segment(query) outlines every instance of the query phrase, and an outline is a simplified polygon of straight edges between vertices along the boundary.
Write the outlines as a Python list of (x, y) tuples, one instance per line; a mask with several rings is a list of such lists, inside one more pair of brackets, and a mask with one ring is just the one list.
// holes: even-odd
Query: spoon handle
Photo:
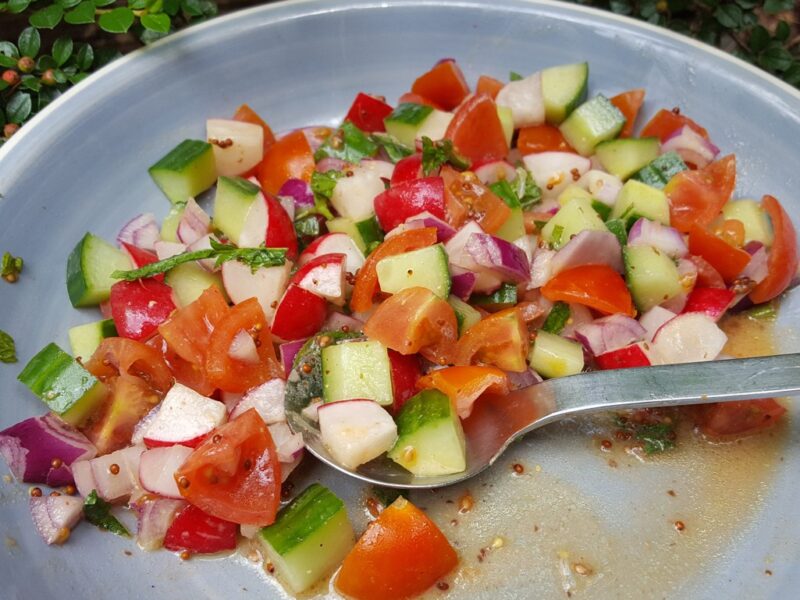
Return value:
[(543, 416), (547, 422), (570, 414), (608, 410), (635, 409), (653, 407), (669, 407), (682, 405), (776, 397), (800, 393), (800, 352), (766, 357), (739, 359), (593, 372), (549, 381), (542, 385), (551, 386), (552, 412)]

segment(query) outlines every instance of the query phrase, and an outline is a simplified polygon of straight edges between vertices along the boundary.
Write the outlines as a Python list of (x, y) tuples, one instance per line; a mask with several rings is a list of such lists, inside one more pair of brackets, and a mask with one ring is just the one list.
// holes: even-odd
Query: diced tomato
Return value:
[(462, 173), (447, 165), (441, 169), (441, 176), (443, 181), (448, 222), (456, 228), (460, 227), (470, 215), (487, 233), (494, 233), (499, 230), (511, 215), (511, 211), (505, 202), (484, 185), (472, 174)]
[(708, 140), (708, 134), (706, 130), (691, 119), (681, 114), (665, 109), (661, 109), (645, 126), (641, 132), (640, 137), (658, 137), (663, 142), (672, 134), (680, 128), (686, 125)]
[(305, 135), (302, 130), (296, 130), (279, 139), (266, 151), (263, 159), (258, 168), (258, 177), (261, 187), (266, 193), (275, 195), (286, 181), (291, 178), (295, 178), (310, 181), (315, 168), (315, 163), (312, 151)]
[(573, 302), (587, 306), (605, 314), (621, 313), (633, 317), (636, 313), (630, 293), (622, 277), (613, 269), (605, 265), (584, 265), (563, 271), (548, 281), (541, 289), (543, 296), (549, 300), (554, 301)]
[(645, 97), (645, 89), (635, 89), (616, 95), (610, 99), (611, 103), (622, 113), (626, 120), (626, 122), (621, 131), (619, 137), (626, 138), (632, 135), (637, 116)]
[(797, 273), (798, 267), (798, 257), (797, 234), (789, 216), (776, 198), (768, 195), (762, 199), (762, 207), (770, 217), (774, 234), (774, 239), (768, 255), (768, 276), (754, 288), (750, 295), (750, 299), (756, 304), (768, 301), (776, 297), (785, 291)]
[(231, 421), (219, 427), (200, 445), (196, 448), (174, 475), (182, 496), (191, 503), (210, 515), (237, 523), (263, 526), (271, 524), (274, 520), (280, 503), (281, 469), (277, 453), (268, 428), (255, 409), (250, 409)]
[(721, 238), (731, 245), (741, 248), (745, 245), (745, 228), (743, 222), (737, 219), (726, 219), (714, 229), (714, 234)]
[(344, 596), (358, 600), (399, 600), (412, 597), (423, 592), (454, 569), (458, 563), (456, 552), (436, 525), (421, 511), (401, 496), (393, 504), (386, 508), (368, 528), (345, 559), (335, 583), (336, 587)]
[(424, 105), (443, 111), (443, 107), (434, 101), (419, 94), (411, 92), (406, 92), (399, 97), (398, 104), (408, 103)]
[(697, 407), (696, 418), (698, 426), (703, 433), (710, 436), (726, 436), (751, 434), (773, 426), (786, 413), (786, 409), (773, 399), (725, 402), (701, 405)]
[(374, 296), (379, 290), (376, 267), (378, 261), (387, 257), (433, 245), (437, 242), (437, 228), (431, 227), (405, 231), (386, 240), (371, 253), (358, 273), (350, 302), (351, 309), (355, 312), (365, 312), (371, 308)]
[(484, 94), (489, 96), (490, 98), (495, 99), (500, 90), (504, 87), (504, 83), (496, 79), (486, 75), (481, 75), (478, 80), (476, 87), (476, 94)]
[(292, 283), (287, 289), (277, 307), (273, 320), (272, 333), (283, 340), (292, 340), (306, 338), (311, 336), (318, 332), (325, 320), (326, 316), (327, 304), (326, 300)]
[(549, 151), (570, 152), (574, 152), (574, 150), (566, 141), (558, 127), (546, 124), (520, 128), (517, 140), (517, 148), (522, 155)]
[(621, 369), (651, 366), (651, 362), (646, 354), (639, 344), (631, 344), (631, 345), (601, 354), (595, 357), (595, 364), (602, 370)]
[(725, 281), (716, 269), (707, 261), (703, 258), (699, 256), (690, 255), (690, 259), (697, 269), (697, 277), (694, 286), (708, 288), (726, 288)]
[(389, 231), (409, 218), (422, 212), (426, 211), (442, 219), (445, 219), (445, 207), (444, 184), (442, 178), (434, 176), (406, 181), (393, 186), (378, 195), (374, 199), (374, 205), (376, 216), (381, 227), (385, 231)]
[(477, 362), (495, 366), (506, 371), (522, 372), (529, 368), (526, 361), (529, 348), (529, 335), (521, 311), (516, 308), (509, 308), (486, 317), (465, 331), (456, 345), (454, 364), (466, 366)]
[(233, 120), (258, 125), (263, 129), (263, 147), (265, 153), (276, 142), (275, 137), (269, 125), (254, 111), (246, 104), (241, 104), (233, 116)]
[[(283, 376), (281, 365), (275, 354), (271, 334), (262, 308), (256, 298), (251, 298), (231, 308), (228, 312), (216, 325), (211, 335), (206, 356), (206, 373), (209, 380), (215, 387), (227, 392), (242, 393), (270, 379)], [(230, 355), (231, 348), (235, 338), (242, 332), (251, 337), (256, 347), (257, 357), (252, 362), (235, 358)]]
[(429, 99), (441, 106), (448, 111), (458, 106), (468, 94), (469, 90), (462, 72), (455, 61), (440, 61), (432, 69), (416, 79), (412, 86), (412, 92)]
[(730, 283), (740, 274), (750, 261), (750, 255), (744, 250), (735, 247), (701, 227), (695, 225), (690, 229), (689, 242), (689, 250), (691, 254), (700, 256), (715, 268), (726, 282)]
[(456, 112), (445, 133), (445, 138), (452, 140), (454, 146), (457, 151), (474, 163), (504, 159), (509, 150), (504, 131), (497, 113), (496, 105), (492, 99), (482, 94), (471, 97), (460, 106)]
[(172, 350), (185, 360), (198, 365), (204, 365), (206, 352), (212, 331), (218, 322), (227, 314), (228, 305), (222, 294), (216, 286), (209, 286), (197, 300), (175, 312), (169, 320), (159, 326), (158, 330)]
[(433, 362), (446, 364), (449, 360), (453, 345), (458, 337), (458, 328), (455, 314), (449, 303), (422, 286), (405, 289), (393, 295), (380, 304), (364, 325), (363, 331), (369, 338), (379, 341), (385, 346), (402, 354), (414, 354), (418, 352)]
[(160, 334), (156, 334), (148, 340), (147, 345), (159, 350), (165, 362), (174, 376), (176, 381), (191, 388), (200, 394), (206, 396), (210, 396), (215, 392), (215, 387), (211, 384), (206, 376), (204, 364), (197, 364), (189, 362), (182, 358), (173, 350), (169, 346)]
[(105, 382), (122, 375), (136, 377), (144, 381), (157, 393), (163, 395), (169, 390), (173, 382), (173, 377), (168, 367), (157, 350), (141, 342), (119, 337), (105, 338), (90, 359), (84, 363), (85, 368), (96, 377)]
[(392, 174), (391, 181), (391, 186), (395, 186), (401, 183), (412, 180), (417, 179), (422, 177), (422, 153), (415, 153), (398, 161)]
[(735, 155), (729, 155), (701, 169), (682, 171), (674, 176), (666, 186), (664, 190), (668, 197), (670, 205), (670, 224), (683, 233), (688, 233), (694, 224), (705, 227), (711, 224), (731, 197), (736, 184), (736, 162)]
[(364, 132), (385, 132), (384, 119), (393, 111), (392, 107), (382, 100), (373, 96), (363, 93), (359, 93), (353, 102), (344, 120), (349, 121)]
[(695, 287), (688, 296), (686, 304), (683, 309), (683, 313), (697, 312), (704, 313), (715, 321), (718, 321), (726, 312), (734, 298), (735, 294), (732, 290), (716, 288), (709, 288)]
[[(140, 268), (148, 264), (151, 264), (158, 261), (157, 255), (153, 252), (146, 250), (125, 242), (121, 242), (121, 245), (124, 250), (130, 257), (135, 267), (136, 268)], [(152, 278), (160, 281), (164, 281), (164, 273), (153, 276)]]
[(168, 318), (175, 308), (172, 298), (172, 289), (164, 283), (153, 278), (148, 278), (134, 281), (119, 281), (111, 286), (110, 297), (111, 311), (118, 334), (122, 337), (138, 340), (148, 339), (164, 321)]
[(509, 390), (507, 374), (496, 367), (486, 366), (454, 366), (434, 371), (418, 380), (417, 386), (421, 389), (435, 388), (447, 395), (453, 403), (460, 418), (465, 419), (471, 414), (473, 405), (484, 392), (499, 394), (507, 394)]
[(210, 554), (235, 549), (237, 540), (238, 528), (237, 524), (205, 513), (200, 509), (190, 504), (177, 514), (166, 532), (163, 544), (166, 549), (173, 551), (187, 551), (197, 554)]
[(274, 248), (287, 248), (286, 257), (290, 260), (296, 259), (298, 252), (298, 245), (295, 228), (292, 220), (281, 204), (274, 198), (267, 194), (263, 195), (267, 203), (268, 213), (267, 231), (265, 237), (265, 243), (267, 247)]
[(394, 400), (392, 409), (396, 414), (407, 400), (416, 394), (416, 388), (417, 380), (422, 376), (419, 357), (416, 354), (404, 355), (389, 348), (388, 353), (390, 362), (393, 393)]

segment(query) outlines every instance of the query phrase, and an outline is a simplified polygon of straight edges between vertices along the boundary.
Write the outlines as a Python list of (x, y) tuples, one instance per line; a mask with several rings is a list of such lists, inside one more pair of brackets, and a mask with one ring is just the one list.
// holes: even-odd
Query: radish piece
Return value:
[(645, 330), (644, 339), (651, 342), (659, 329), (666, 323), (678, 315), (677, 314), (661, 306), (655, 306), (639, 317), (639, 322)]
[(248, 391), (231, 412), (230, 419), (233, 420), (251, 408), (255, 409), (267, 425), (285, 421), (286, 419), (284, 406), (285, 382), (281, 379), (277, 378), (268, 381)]
[(501, 276), (486, 269), (481, 268), (466, 248), (472, 234), (486, 235), (478, 223), (474, 221), (469, 221), (459, 229), (455, 235), (444, 245), (451, 267), (451, 271), (458, 272), (453, 266), (460, 268), (461, 272), (470, 271), (476, 274), (473, 291), (489, 293), (497, 289), (502, 284), (503, 280)]
[(360, 168), (376, 174), (383, 179), (391, 180), (395, 167), (395, 165), (387, 161), (376, 159), (363, 159), (359, 165)]
[(306, 407), (301, 410), (301, 415), (306, 419), (314, 423), (319, 423), (319, 409), (323, 403), (320, 399), (309, 403)]
[(258, 350), (252, 337), (246, 330), (240, 330), (234, 337), (228, 352), (229, 357), (248, 364), (257, 364), (261, 361), (258, 354)]
[(304, 250), (299, 259), (299, 263), (301, 266), (318, 256), (326, 254), (332, 254), (341, 253), (345, 255), (345, 268), (347, 272), (354, 274), (364, 265), (365, 257), (352, 240), (346, 233), (330, 233), (319, 237)]
[(175, 473), (193, 452), (192, 448), (179, 445), (171, 445), (173, 446), (153, 448), (142, 453), (140, 458), (138, 474), (142, 487), (148, 491), (169, 498), (178, 499), (182, 497), (174, 477)]
[(361, 331), (364, 325), (364, 322), (351, 316), (339, 312), (333, 311), (328, 316), (321, 329), (325, 331), (347, 331), (354, 332)]
[(260, 125), (238, 121), (223, 119), (209, 119), (206, 123), (206, 131), (208, 140), (212, 145), (217, 173), (222, 176), (235, 176), (245, 173), (260, 163), (263, 157), (263, 144), (264, 130)]
[(323, 404), (318, 411), (321, 440), (336, 461), (346, 468), (355, 469), (360, 465), (373, 459), (392, 448), (397, 439), (397, 427), (388, 412), (373, 400), (348, 400)]
[(131, 444), (135, 445), (144, 444), (144, 433), (150, 425), (161, 408), (161, 403), (153, 407), (135, 426), (131, 438)]
[(345, 264), (346, 256), (341, 253), (320, 255), (304, 264), (292, 278), (291, 282), (296, 285), (339, 306), (345, 305)]
[(194, 199), (190, 197), (184, 209), (177, 228), (177, 236), (180, 242), (184, 244), (189, 245), (208, 233), (210, 228), (211, 220), (209, 216), (197, 203)]
[(683, 309), (682, 313), (702, 313), (713, 319), (716, 323), (735, 302), (736, 293), (732, 290), (717, 288), (707, 288), (695, 287), (688, 296), (686, 304)]
[[(543, 153), (530, 154), (523, 157), (524, 164), (533, 176), (541, 190), (543, 198), (556, 198), (569, 185), (575, 182), (573, 175), (575, 171), (581, 176), (591, 169), (591, 160), (574, 153), (564, 152), (541, 152)], [(544, 210), (540, 206), (538, 210)]]
[(285, 422), (279, 422), (268, 425), (272, 439), (275, 445), (278, 456), (281, 463), (288, 463), (293, 461), (296, 453), (304, 448), (304, 444), (302, 435), (293, 433), (289, 427)]
[(616, 236), (610, 232), (587, 230), (583, 230), (573, 237), (560, 249), (553, 255), (550, 265), (552, 277), (561, 272), (576, 267), (586, 265), (606, 265), (620, 273), (624, 272), (621, 246)]
[(348, 171), (348, 175), (337, 180), (330, 199), (331, 204), (340, 216), (357, 221), (369, 218), (375, 213), (374, 202), (375, 197), (384, 192), (386, 188), (380, 175), (375, 171), (359, 167), (354, 167)]
[(304, 454), (304, 450), (299, 450), (294, 456), (291, 462), (284, 463), (280, 463), (281, 469), (281, 483), (285, 482), (289, 476), (302, 461)]
[(224, 404), (201, 395), (192, 389), (176, 382), (161, 402), (161, 408), (143, 433), (144, 442), (148, 447), (178, 444), (194, 447), (209, 433), (225, 421), (226, 411)]
[(615, 176), (600, 170), (592, 169), (583, 174), (576, 184), (590, 192), (593, 198), (599, 200), (605, 204), (610, 206), (614, 205), (623, 185), (621, 180)]
[(598, 367), (603, 370), (643, 367), (650, 366), (652, 362), (647, 350), (647, 345), (639, 341), (638, 343), (613, 350), (595, 357), (595, 361)]
[(105, 500), (111, 502), (129, 496), (136, 488), (140, 487), (138, 479), (139, 457), (146, 448), (142, 446), (131, 446), (100, 457), (95, 458), (90, 460), (92, 475), (95, 481), (97, 494)]
[(495, 99), (496, 105), (511, 108), (514, 128), (543, 124), (545, 120), (545, 107), (542, 86), (542, 74), (538, 72), (522, 79), (507, 83), (498, 93)]
[(124, 225), (117, 236), (117, 242), (120, 244), (127, 243), (138, 248), (151, 251), (154, 250), (154, 244), (160, 240), (160, 230), (154, 214), (150, 213), (146, 213), (136, 216)]
[(244, 394), (222, 391), (220, 393), (220, 398), (223, 404), (225, 405), (227, 414), (230, 415), (230, 414), (238, 403), (242, 400)]
[(321, 328), (326, 318), (327, 312), (327, 304), (326, 300), (291, 283), (277, 306), (271, 325), (272, 334), (280, 341), (286, 341), (309, 337), (317, 333)]
[(97, 488), (97, 484), (94, 478), (91, 462), (88, 459), (74, 462), (71, 468), (76, 489), (81, 496), (85, 497), (89, 495), (91, 491)]
[(589, 351), (596, 356), (618, 349), (643, 339), (646, 332), (643, 326), (633, 318), (620, 314), (615, 314), (575, 327), (575, 337)]
[(34, 525), (41, 536), (48, 545), (64, 543), (69, 537), (70, 530), (81, 520), (83, 512), (83, 501), (73, 496), (62, 495), (58, 496), (43, 496), (30, 498), (29, 506)]
[(159, 260), (164, 260), (171, 257), (184, 253), (187, 249), (185, 244), (174, 242), (159, 241), (154, 244), (154, 249)]
[(292, 265), (288, 260), (280, 266), (258, 268), (254, 274), (250, 267), (238, 261), (233, 260), (224, 263), (221, 270), (223, 283), (226, 292), (233, 302), (237, 304), (255, 296), (263, 310), (267, 321), (271, 320), (274, 315), (277, 303), (282, 296), (287, 286)]
[(343, 171), (348, 167), (349, 163), (341, 159), (330, 157), (325, 157), (316, 164), (315, 169), (317, 172), (324, 173), (331, 170), (338, 171)]
[(474, 173), (483, 184), (488, 186), (499, 181), (514, 181), (518, 175), (516, 169), (508, 162), (504, 160), (495, 160), (484, 164), (474, 169)]
[(713, 360), (719, 355), (727, 340), (727, 336), (710, 317), (701, 313), (688, 313), (679, 315), (662, 326), (658, 331), (653, 341), (653, 348), (661, 360), (666, 364), (696, 362)]
[(671, 227), (662, 225), (661, 223), (644, 218), (639, 218), (631, 228), (628, 235), (628, 246), (650, 246), (659, 250), (672, 258), (683, 258), (690, 252), (682, 234), (677, 230)]
[(141, 549), (151, 551), (162, 547), (165, 534), (178, 512), (188, 505), (185, 501), (172, 499), (158, 498), (153, 500), (149, 500), (142, 502), (138, 510), (137, 531), (136, 541)]

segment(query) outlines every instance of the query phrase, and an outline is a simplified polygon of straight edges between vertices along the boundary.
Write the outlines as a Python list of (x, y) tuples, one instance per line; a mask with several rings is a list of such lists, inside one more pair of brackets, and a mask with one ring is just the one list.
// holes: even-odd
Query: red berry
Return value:
[(41, 80), (43, 84), (48, 86), (52, 86), (56, 85), (56, 82), (53, 69), (48, 69), (41, 75)]
[(2, 79), (8, 84), (12, 86), (18, 84), (20, 80), (20, 76), (16, 71), (11, 69), (8, 69), (3, 72)]
[(33, 71), (35, 67), (35, 62), (33, 58), (25, 56), (25, 57), (20, 58), (17, 64), (17, 68), (24, 73), (29, 73)]
[(19, 130), (20, 126), (15, 123), (7, 123), (3, 129), (3, 136), (7, 139), (9, 138)]

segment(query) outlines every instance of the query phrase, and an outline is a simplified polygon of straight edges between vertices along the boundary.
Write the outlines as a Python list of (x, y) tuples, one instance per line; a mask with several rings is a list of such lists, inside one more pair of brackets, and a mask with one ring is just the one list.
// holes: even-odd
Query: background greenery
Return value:
[[(120, 55), (193, 23), (228, 11), (264, 2), (243, 0), (0, 0), (0, 146), (28, 120), (61, 93)], [(660, 25), (719, 47), (783, 79), (793, 86), (800, 87), (800, 36), (797, 25), (800, 15), (800, 3), (789, 0), (575, 0), (581, 4), (592, 6)]]

